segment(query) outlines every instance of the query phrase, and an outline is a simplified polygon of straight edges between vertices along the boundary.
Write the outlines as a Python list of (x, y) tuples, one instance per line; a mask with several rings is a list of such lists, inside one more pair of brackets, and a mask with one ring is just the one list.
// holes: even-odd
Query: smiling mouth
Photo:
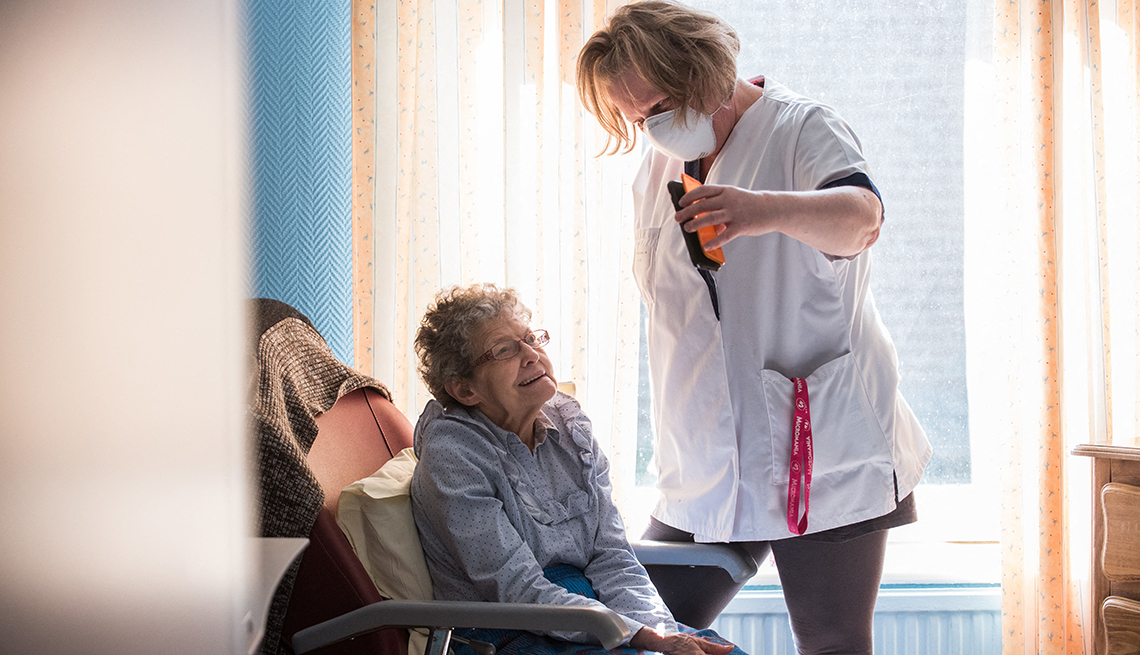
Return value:
[(525, 381), (518, 386), (528, 386), (537, 381), (547, 376), (543, 373), (531, 379)]

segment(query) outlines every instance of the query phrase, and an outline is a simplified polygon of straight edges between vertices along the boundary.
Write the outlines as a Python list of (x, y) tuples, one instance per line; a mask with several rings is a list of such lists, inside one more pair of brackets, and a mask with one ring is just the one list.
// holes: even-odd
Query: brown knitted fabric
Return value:
[[(317, 481), (307, 464), (306, 457), (318, 433), (315, 417), (329, 410), (341, 396), (364, 387), (373, 388), (391, 401), (390, 393), (381, 382), (359, 373), (337, 360), (323, 339), (306, 317), (284, 303), (255, 298), (251, 303), (253, 326), (260, 331), (256, 346), (256, 387), (253, 391), (249, 412), (258, 470), (259, 532), (262, 537), (308, 537), (324, 499)], [(261, 653), (278, 654), (281, 627), (298, 567), (296, 562), (285, 575), (274, 596), (269, 613)]]

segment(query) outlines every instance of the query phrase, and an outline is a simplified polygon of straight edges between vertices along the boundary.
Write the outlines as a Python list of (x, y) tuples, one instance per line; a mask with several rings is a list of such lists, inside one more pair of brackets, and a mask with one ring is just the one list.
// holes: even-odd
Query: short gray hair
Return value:
[(474, 335), (486, 323), (502, 317), (518, 317), (528, 324), (532, 313), (519, 301), (517, 292), (510, 288), (501, 288), (489, 282), (441, 290), (427, 309), (418, 329), (415, 341), (415, 349), (418, 359), (418, 372), (433, 397), (448, 408), (460, 404), (444, 389), (447, 383), (456, 379), (470, 380), (474, 373), (474, 362), (479, 353), (475, 353)]

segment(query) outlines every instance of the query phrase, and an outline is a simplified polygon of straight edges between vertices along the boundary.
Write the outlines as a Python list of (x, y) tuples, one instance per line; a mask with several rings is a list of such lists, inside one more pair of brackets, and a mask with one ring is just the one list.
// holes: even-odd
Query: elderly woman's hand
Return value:
[(669, 655), (726, 655), (735, 649), (732, 645), (715, 643), (703, 638), (680, 633), (667, 636), (662, 636), (648, 628), (641, 628), (630, 641), (630, 646), (636, 649), (665, 653)]
[(722, 246), (738, 236), (759, 236), (774, 232), (781, 232), (827, 254), (844, 257), (856, 255), (867, 249), (877, 240), (882, 219), (882, 205), (875, 194), (863, 187), (847, 186), (804, 192), (752, 191), (732, 186), (705, 184), (685, 194), (681, 200), (682, 208), (674, 217), (689, 233), (710, 225), (715, 227), (717, 236), (705, 243), (705, 249), (711, 250)]

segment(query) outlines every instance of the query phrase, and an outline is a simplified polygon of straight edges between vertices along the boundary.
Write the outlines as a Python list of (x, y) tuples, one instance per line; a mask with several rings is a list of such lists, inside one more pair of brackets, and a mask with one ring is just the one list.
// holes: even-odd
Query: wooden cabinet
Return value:
[(1093, 509), (1092, 592), (1096, 617), (1094, 621), (1094, 652), (1098, 655), (1119, 655), (1140, 653), (1140, 449), (1114, 446), (1083, 445), (1073, 450), (1075, 454), (1093, 458)]

